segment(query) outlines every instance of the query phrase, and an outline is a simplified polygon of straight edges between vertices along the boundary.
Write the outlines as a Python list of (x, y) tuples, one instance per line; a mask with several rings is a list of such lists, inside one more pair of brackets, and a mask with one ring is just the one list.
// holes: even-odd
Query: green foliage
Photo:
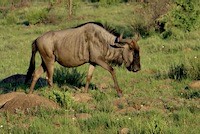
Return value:
[(180, 96), (187, 99), (191, 99), (200, 98), (200, 91), (198, 90), (194, 90), (187, 87), (182, 91), (180, 92)]
[(180, 37), (180, 34), (183, 35), (183, 32), (188, 32), (193, 30), (197, 28), (199, 28), (200, 24), (199, 25), (200, 15), (200, 10), (199, 8), (200, 2), (196, 0), (175, 0), (172, 10), (171, 10), (161, 18), (159, 20), (164, 26), (165, 31), (162, 34), (163, 38), (167, 38), (171, 36), (176, 39), (182, 39), (182, 37)]
[(8, 24), (16, 24), (18, 22), (18, 18), (16, 17), (15, 13), (12, 12), (7, 14), (5, 23)]
[(188, 69), (187, 70), (187, 74), (188, 78), (190, 78), (196, 80), (200, 80), (200, 60), (198, 56), (194, 56), (196, 57), (190, 58), (187, 62), (186, 60), (186, 65)]
[(132, 21), (131, 24), (134, 30), (139, 33), (143, 36), (147, 36), (151, 35), (156, 31), (162, 31), (162, 26), (161, 28), (158, 22), (159, 18), (161, 17), (168, 12), (170, 8), (169, 1), (170, 0), (164, 0), (161, 2), (158, 0), (152, 0), (147, 3), (142, 3), (141, 5), (137, 5), (134, 9), (134, 16)]
[(27, 22), (28, 20), (30, 24), (35, 24), (44, 22), (47, 17), (48, 13), (47, 9), (43, 8), (44, 9), (40, 9), (34, 8), (36, 9), (28, 10), (30, 11), (26, 13)]
[(156, 74), (158, 78), (168, 78), (181, 81), (181, 80), (186, 79), (199, 80), (200, 78), (200, 61), (196, 56), (192, 58), (190, 58), (180, 63), (175, 63), (170, 65), (168, 71), (166, 72), (159, 72)]
[(86, 74), (85, 73), (81, 73), (75, 68), (70, 68), (72, 69), (68, 68), (60, 67), (60, 68), (55, 70), (53, 78), (55, 83), (56, 83), (60, 86), (65, 85), (65, 84), (74, 86), (79, 87), (83, 86), (84, 85), (83, 83), (86, 77)]
[(110, 5), (117, 4), (122, 1), (120, 0), (99, 0), (99, 3), (104, 6), (106, 5)]
[(66, 92), (64, 92), (57, 90), (52, 90), (54, 91), (50, 92), (50, 94), (45, 94), (43, 95), (48, 96), (48, 98), (56, 102), (62, 107), (68, 109), (72, 108), (72, 106), (74, 103), (74, 102), (71, 97), (70, 93)]
[(187, 75), (187, 71), (184, 64), (179, 64), (181, 65), (174, 65), (170, 66), (169, 72), (168, 73), (168, 77), (172, 79), (179, 80), (185, 79)]
[(196, 23), (198, 18), (199, 18), (200, 13), (198, 8), (195, 8), (195, 6), (197, 6), (195, 2), (195, 0), (186, 0), (188, 1), (182, 0), (178, 0), (175, 2), (177, 6), (176, 6), (175, 10), (172, 11), (172, 16), (174, 19), (173, 25), (177, 27), (186, 31), (191, 31), (194, 27), (195, 29), (195, 25), (199, 25)]

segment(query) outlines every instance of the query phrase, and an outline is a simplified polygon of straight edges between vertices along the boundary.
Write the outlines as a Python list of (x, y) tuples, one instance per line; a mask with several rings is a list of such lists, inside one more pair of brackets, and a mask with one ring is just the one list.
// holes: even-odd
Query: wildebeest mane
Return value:
[(103, 26), (103, 24), (99, 22), (88, 22), (81, 24), (75, 27), (72, 28), (78, 28), (83, 26), (87, 24), (94, 24), (99, 26), (103, 28), (107, 31), (116, 36), (119, 37), (120, 35), (115, 28), (114, 28), (107, 23), (106, 22)]

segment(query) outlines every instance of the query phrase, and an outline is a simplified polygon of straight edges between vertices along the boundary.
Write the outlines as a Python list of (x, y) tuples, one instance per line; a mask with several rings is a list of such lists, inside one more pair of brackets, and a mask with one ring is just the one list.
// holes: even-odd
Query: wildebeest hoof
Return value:
[(26, 94), (32, 94), (34, 93), (30, 91)]

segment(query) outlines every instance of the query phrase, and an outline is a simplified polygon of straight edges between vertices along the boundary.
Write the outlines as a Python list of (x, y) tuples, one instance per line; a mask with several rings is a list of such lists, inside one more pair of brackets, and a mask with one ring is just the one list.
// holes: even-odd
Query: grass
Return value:
[[(56, 70), (54, 76), (55, 85), (52, 90), (48, 91), (48, 87), (39, 85), (35, 92), (58, 103), (63, 109), (50, 111), (42, 109), (35, 113), (29, 115), (17, 114), (13, 115), (8, 113), (0, 113), (0, 131), (3, 133), (70, 133), (74, 134), (89, 133), (117, 133), (123, 128), (129, 128), (130, 133), (172, 133), (177, 134), (182, 133), (186, 134), (188, 133), (197, 134), (200, 132), (199, 125), (200, 114), (199, 109), (199, 90), (187, 89), (187, 85), (194, 80), (199, 79), (199, 76), (195, 77), (191, 77), (199, 73), (199, 59), (200, 55), (199, 38), (200, 33), (198, 30), (193, 32), (185, 34), (185, 38), (181, 40), (162, 40), (158, 35), (154, 35), (148, 38), (139, 40), (139, 44), (141, 48), (141, 60), (142, 70), (137, 73), (128, 72), (124, 67), (115, 67), (117, 78), (120, 86), (124, 92), (125, 101), (117, 97), (116, 92), (113, 87), (113, 82), (109, 73), (100, 67), (96, 68), (92, 79), (89, 93), (93, 99), (89, 102), (83, 103), (73, 101), (73, 95), (80, 92), (81, 87), (85, 84), (85, 74), (88, 69), (88, 64), (70, 70), (61, 68), (57, 63), (55, 66)], [(30, 58), (31, 50), (31, 42), (41, 34), (48, 31), (66, 28), (88, 21), (92, 21), (96, 20), (112, 24), (120, 30), (126, 29), (128, 32), (129, 20), (128, 16), (131, 15), (134, 5), (128, 5), (121, 4), (110, 8), (102, 7), (93, 7), (90, 5), (81, 6), (76, 12), (75, 18), (71, 20), (62, 22), (56, 25), (50, 24), (46, 25), (42, 24), (28, 26), (12, 24), (8, 26), (1, 22), (0, 29), (0, 55), (1, 59), (0, 66), (0, 80), (15, 74), (25, 74), (27, 70)], [(175, 69), (185, 69), (187, 73), (184, 79), (178, 80), (168, 76), (171, 70), (172, 77), (181, 74)], [(93, 117), (86, 119), (74, 119), (69, 117), (81, 113), (88, 113)], [(27, 90), (27, 86), (17, 84), (11, 86), (18, 91), (22, 91)], [(37, 54), (36, 61), (37, 66), (41, 63), (40, 58)], [(66, 82), (65, 80), (71, 77), (77, 79)], [(127, 110), (128, 107), (138, 108), (138, 110)], [(57, 11), (62, 17), (63, 8)], [(114, 102), (118, 100), (121, 102), (116, 106)], [(1, 83), (1, 87), (7, 87), (7, 85)], [(119, 112), (125, 109), (126, 112)], [(131, 35), (131, 31), (126, 35)], [(78, 84), (73, 81), (79, 81)], [(95, 107), (93, 110), (91, 107)]]

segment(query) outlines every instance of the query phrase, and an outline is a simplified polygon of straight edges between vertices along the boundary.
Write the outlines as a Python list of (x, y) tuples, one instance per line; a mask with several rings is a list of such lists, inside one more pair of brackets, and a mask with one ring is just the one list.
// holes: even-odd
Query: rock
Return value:
[(130, 129), (128, 128), (122, 128), (119, 132), (119, 134), (130, 134)]

